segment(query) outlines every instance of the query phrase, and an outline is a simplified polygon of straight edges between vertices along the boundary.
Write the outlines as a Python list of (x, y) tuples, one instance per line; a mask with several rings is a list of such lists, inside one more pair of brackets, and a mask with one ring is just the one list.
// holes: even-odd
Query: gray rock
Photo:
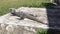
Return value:
[[(37, 31), (39, 31), (40, 28), (43, 28), (43, 29), (57, 29), (60, 30), (60, 26), (59, 25), (60, 25), (60, 17), (59, 17), (60, 16), (60, 12), (57, 10), (56, 9), (28, 8), (28, 9), (25, 8), (24, 11), (25, 12), (25, 9), (26, 9), (27, 13), (29, 13), (29, 11), (27, 11), (27, 10), (30, 10), (31, 9), (31, 12), (30, 13), (32, 13), (33, 14), (32, 9), (33, 11), (36, 11), (35, 13), (37, 12), (37, 14), (38, 16), (36, 18), (39, 18), (42, 22), (44, 22), (44, 23), (48, 21), (48, 25), (43, 24), (36, 21), (27, 18), (24, 18), (24, 20), (19, 20), (21, 18), (17, 16), (13, 16), (13, 15), (11, 15), (11, 13), (9, 13), (5, 15), (0, 17), (0, 26), (1, 24), (5, 24), (6, 26), (5, 26), (5, 29), (8, 25), (12, 25), (14, 28), (13, 29), (14, 29), (13, 33), (17, 34), (18, 33), (18, 34), (36, 34)], [(19, 11), (20, 9), (16, 9), (16, 11)], [(23, 10), (22, 8), (21, 10)], [(10, 31), (9, 29), (8, 31)], [(11, 32), (8, 32), (11, 33)], [(15, 27), (15, 26), (17, 26)], [(7, 32), (7, 30), (6, 31)], [(37, 11), (38, 11), (38, 12)], [(17, 31), (17, 32), (16, 32)], [(7, 34), (7, 33), (6, 34)]]

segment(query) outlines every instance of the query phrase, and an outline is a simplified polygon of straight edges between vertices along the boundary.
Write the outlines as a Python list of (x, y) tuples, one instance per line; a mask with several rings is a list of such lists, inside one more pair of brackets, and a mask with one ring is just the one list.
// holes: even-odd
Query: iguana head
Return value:
[(14, 8), (10, 8), (9, 11), (10, 9), (11, 14), (15, 14), (16, 13), (16, 9)]

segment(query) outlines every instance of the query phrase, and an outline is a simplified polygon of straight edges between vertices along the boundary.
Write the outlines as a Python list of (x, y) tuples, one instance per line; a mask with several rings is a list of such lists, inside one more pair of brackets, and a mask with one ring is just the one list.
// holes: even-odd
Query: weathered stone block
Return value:
[[(30, 13), (32, 12), (33, 15), (32, 9), (33, 11), (38, 11), (38, 13), (37, 14), (40, 15), (40, 16), (37, 17), (37, 18), (39, 17), (43, 21), (45, 22), (45, 20), (46, 18), (45, 17), (47, 16), (48, 20), (46, 20), (46, 21), (48, 21), (49, 24), (47, 25), (32, 20), (27, 18), (25, 18), (24, 20), (19, 20), (20, 17), (11, 15), (11, 13), (5, 15), (0, 17), (0, 26), (1, 28), (0, 28), (0, 32), (4, 33), (4, 34), (36, 34), (38, 30), (39, 32), (40, 28), (43, 28), (43, 29), (57, 29), (60, 30), (60, 26), (59, 25), (60, 25), (60, 11), (56, 9), (42, 9), (42, 8), (31, 8), (31, 12)], [(45, 16), (45, 15), (47, 15)], [(2, 26), (4, 26), (2, 27)], [(10, 30), (12, 30), (10, 31)], [(20, 9), (19, 9), (20, 10)], [(23, 10), (23, 9), (22, 9)], [(24, 10), (25, 10), (25, 9)], [(27, 9), (26, 9), (27, 10)], [(30, 10), (30, 9), (29, 9)], [(17, 11), (17, 10), (16, 10)], [(28, 12), (28, 11), (27, 12)], [(10, 25), (10, 26), (9, 26)], [(9, 27), (8, 26), (9, 26)], [(12, 32), (11, 32), (12, 31)]]

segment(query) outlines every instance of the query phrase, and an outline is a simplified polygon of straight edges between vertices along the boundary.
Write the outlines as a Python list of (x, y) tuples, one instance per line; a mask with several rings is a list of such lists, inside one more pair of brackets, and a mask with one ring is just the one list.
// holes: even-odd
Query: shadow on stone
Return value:
[[(55, 28), (60, 27), (60, 13), (59, 9), (56, 9), (52, 6), (56, 6), (54, 4), (50, 3), (43, 3), (43, 4), (46, 8), (48, 20), (48, 26), (51, 27), (57, 27)], [(60, 30), (56, 29), (48, 29), (47, 32), (47, 34), (60, 34)]]

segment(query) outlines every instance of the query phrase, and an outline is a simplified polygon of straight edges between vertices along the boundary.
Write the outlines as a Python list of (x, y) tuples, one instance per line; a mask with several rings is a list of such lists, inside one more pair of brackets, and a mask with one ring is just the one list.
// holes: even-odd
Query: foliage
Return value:
[(41, 29), (36, 33), (39, 34), (47, 34), (47, 30), (43, 29)]
[(9, 8), (18, 8), (23, 6), (28, 7), (45, 7), (41, 4), (44, 2), (50, 2), (50, 0), (0, 0), (0, 16), (5, 14), (8, 13), (9, 13)]
[(37, 33), (38, 34), (60, 34), (60, 30), (56, 29), (47, 29), (49, 30), (44, 29), (40, 29)]

